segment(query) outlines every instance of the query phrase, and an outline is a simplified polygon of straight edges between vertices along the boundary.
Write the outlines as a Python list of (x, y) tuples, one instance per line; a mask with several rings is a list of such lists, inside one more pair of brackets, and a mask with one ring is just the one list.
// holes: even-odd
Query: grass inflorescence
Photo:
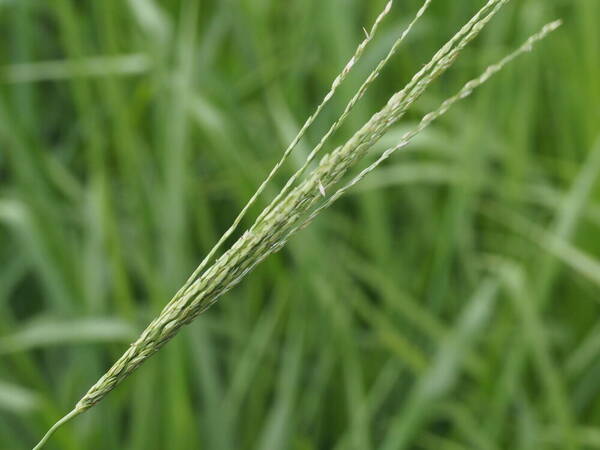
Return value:
[(379, 27), (392, 8), (392, 1), (388, 2), (370, 30), (340, 74), (335, 79), (323, 100), (285, 151), (282, 157), (228, 229), (184, 285), (137, 339), (114, 364), (81, 399), (70, 413), (54, 425), (36, 448), (40, 448), (59, 426), (94, 406), (173, 337), (183, 325), (188, 324), (236, 285), (260, 262), (283, 247), (294, 233), (311, 222), (322, 210), (330, 205), (396, 151), (406, 146), (417, 135), (446, 112), (457, 102), (467, 97), (517, 56), (528, 51), (540, 40), (559, 26), (560, 22), (552, 22), (530, 38), (517, 50), (488, 68), (478, 77), (470, 81), (455, 95), (444, 101), (440, 106), (424, 116), (415, 128), (403, 134), (399, 142), (381, 153), (377, 159), (348, 181), (344, 181), (345, 175), (366, 156), (387, 131), (401, 119), (432, 83), (449, 69), (466, 46), (477, 36), (508, 0), (490, 0), (417, 72), (403, 88), (390, 97), (386, 105), (372, 116), (346, 143), (321, 156), (316, 166), (306, 173), (318, 154), (323, 152), (331, 136), (339, 129), (355, 106), (398, 50), (408, 34), (430, 6), (432, 0), (426, 0), (418, 11), (414, 19), (394, 43), (389, 51), (358, 89), (339, 116), (308, 155), (304, 162), (266, 208), (259, 214), (254, 223), (221, 256), (216, 257), (218, 251), (235, 232), (243, 219), (286, 160), (355, 66), (377, 33)]

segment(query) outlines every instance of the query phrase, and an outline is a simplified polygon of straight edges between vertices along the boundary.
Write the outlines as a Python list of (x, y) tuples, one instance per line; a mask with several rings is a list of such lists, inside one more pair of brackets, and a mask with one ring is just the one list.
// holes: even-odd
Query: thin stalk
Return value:
[(83, 410), (74, 409), (54, 424), (46, 433), (37, 445), (32, 450), (38, 450), (42, 448), (53, 434), (57, 430), (63, 425), (71, 420), (75, 417), (83, 412)]

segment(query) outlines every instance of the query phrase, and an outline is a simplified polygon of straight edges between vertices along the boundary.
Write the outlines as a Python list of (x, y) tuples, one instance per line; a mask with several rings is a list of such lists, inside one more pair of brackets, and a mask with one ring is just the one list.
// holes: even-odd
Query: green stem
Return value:
[(83, 412), (83, 410), (75, 408), (77, 409), (74, 409), (54, 424), (47, 432), (36, 446), (31, 450), (38, 450), (42, 448), (48, 440), (54, 433), (54, 432), (64, 424), (68, 422), (75, 417)]

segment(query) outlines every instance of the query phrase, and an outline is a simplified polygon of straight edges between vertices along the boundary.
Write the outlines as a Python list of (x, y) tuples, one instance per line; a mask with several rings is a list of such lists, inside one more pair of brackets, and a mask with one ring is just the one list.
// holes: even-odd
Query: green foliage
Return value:
[[(544, 23), (561, 16), (566, 24), (558, 33), (422, 133), (404, 152), (391, 158), (251, 274), (94, 409), (57, 433), (47, 448), (79, 449), (396, 448), (600, 448), (598, 300), (598, 199), (600, 67), (599, 5), (597, 1), (527, 0), (505, 8), (455, 66), (418, 101), (404, 119), (391, 127), (354, 175), (418, 125), (415, 121), (520, 43)], [(101, 375), (166, 303), (245, 205), (347, 61), (385, 3), (342, 0), (206, 0), (52, 1), (1, 1), (0, 142), (0, 448), (29, 448)], [(326, 147), (327, 152), (347, 141), (482, 4), (478, 0), (458, 2), (433, 1), (429, 11)], [(245, 230), (305, 159), (422, 3), (398, 2), (355, 69), (241, 223)]]

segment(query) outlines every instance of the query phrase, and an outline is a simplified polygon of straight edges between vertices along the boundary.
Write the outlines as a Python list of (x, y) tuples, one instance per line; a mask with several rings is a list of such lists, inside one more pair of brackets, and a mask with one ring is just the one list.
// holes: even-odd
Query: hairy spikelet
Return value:
[(376, 113), (343, 145), (326, 154), (312, 171), (300, 180), (309, 165), (324, 147), (329, 138), (342, 124), (350, 112), (398, 49), (419, 18), (424, 14), (432, 0), (426, 0), (412, 21), (394, 44), (387, 55), (371, 73), (321, 140), (309, 155), (305, 163), (288, 181), (282, 190), (258, 217), (252, 226), (223, 254), (210, 264), (220, 247), (234, 232), (246, 213), (285, 161), (361, 56), (392, 6), (392, 1), (388, 2), (365, 39), (334, 82), (315, 112), (309, 118), (273, 169), (223, 236), (184, 285), (141, 335), (85, 395), (76, 405), (75, 409), (53, 427), (36, 448), (40, 448), (57, 427), (101, 401), (109, 392), (175, 335), (182, 326), (190, 322), (236, 284), (261, 261), (284, 246), (292, 234), (309, 223), (323, 210), (395, 152), (408, 144), (410, 140), (443, 114), (458, 101), (466, 97), (516, 57), (526, 51), (560, 25), (558, 21), (547, 25), (517, 50), (489, 68), (480, 76), (470, 81), (454, 96), (443, 102), (438, 109), (424, 116), (418, 126), (404, 135), (398, 144), (382, 153), (378, 159), (341, 187), (335, 189), (349, 169), (361, 160), (390, 127), (400, 119), (431, 83), (450, 67), (464, 48), (474, 39), (491, 19), (509, 0), (489, 0), (432, 58), (409, 82), (404, 88), (392, 96), (384, 107)]

